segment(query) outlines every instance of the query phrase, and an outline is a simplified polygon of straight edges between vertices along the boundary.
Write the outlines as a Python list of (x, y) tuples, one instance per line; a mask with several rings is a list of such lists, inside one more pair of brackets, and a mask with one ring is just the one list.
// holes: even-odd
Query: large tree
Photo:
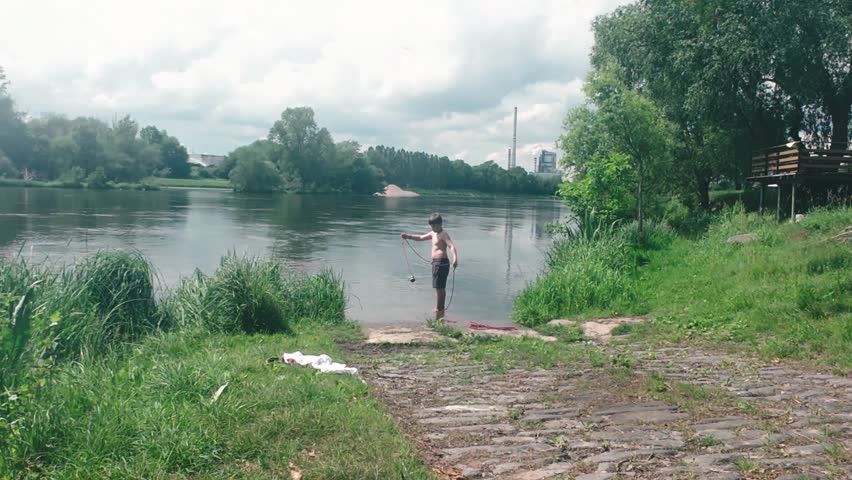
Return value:
[(147, 126), (139, 132), (139, 137), (150, 145), (154, 145), (158, 150), (159, 162), (160, 166), (164, 169), (167, 176), (175, 178), (186, 178), (190, 176), (191, 171), (191, 167), (188, 161), (188, 155), (185, 147), (181, 145), (178, 139), (170, 135), (164, 130), (160, 130), (153, 126)]
[[(664, 179), (670, 163), (674, 134), (674, 127), (651, 100), (628, 86), (624, 81), (622, 70), (616, 64), (607, 64), (591, 72), (585, 86), (585, 92), (590, 104), (579, 107), (567, 115), (565, 124), (566, 132), (559, 141), (566, 154), (562, 164), (576, 172), (575, 189), (573, 193), (570, 186), (562, 189), (570, 201), (572, 193), (582, 200), (581, 188), (613, 193), (608, 204), (601, 205), (616, 214), (629, 209), (624, 203), (630, 199), (617, 189), (626, 189), (635, 191), (635, 209), (640, 241), (644, 241), (644, 222), (648, 198), (668, 188)], [(576, 206), (595, 208), (599, 207), (593, 203)]]
[[(0, 149), (14, 166), (16, 170), (21, 171), (27, 169), (31, 153), (31, 141), (21, 114), (15, 109), (15, 105), (8, 91), (8, 83), (4, 70), (0, 66)], [(7, 169), (7, 175), (12, 171)]]
[(283, 111), (279, 120), (275, 122), (268, 134), (268, 140), (279, 146), (275, 154), (275, 160), (280, 170), (288, 174), (298, 176), (306, 187), (315, 188), (327, 180), (325, 176), (328, 168), (334, 160), (335, 148), (332, 138), (327, 129), (318, 127), (314, 118), (314, 110), (308, 106), (297, 108), (288, 108)]
[(675, 0), (643, 0), (598, 18), (594, 25), (596, 41), (592, 56), (593, 69), (614, 61), (622, 68), (626, 84), (652, 100), (677, 127), (676, 159), (672, 179), (682, 189), (691, 191), (702, 206), (709, 206), (709, 183), (724, 176), (740, 183), (749, 172), (751, 152), (755, 149), (799, 138), (801, 130), (812, 139), (823, 140), (830, 130), (833, 143), (840, 147), (847, 141), (852, 84), (850, 73), (852, 3), (844, 0), (788, 1), (744, 0), (705, 0), (694, 2)]

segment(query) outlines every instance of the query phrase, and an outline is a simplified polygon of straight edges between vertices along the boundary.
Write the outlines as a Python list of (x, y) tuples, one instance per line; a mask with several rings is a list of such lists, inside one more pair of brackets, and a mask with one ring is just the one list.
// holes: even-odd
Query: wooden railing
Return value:
[(810, 151), (797, 142), (768, 148), (757, 151), (752, 158), (752, 164), (750, 180), (767, 179), (781, 179), (789, 177), (829, 177), (838, 176), (845, 177), (852, 174), (852, 150), (842, 150), (816, 149)]

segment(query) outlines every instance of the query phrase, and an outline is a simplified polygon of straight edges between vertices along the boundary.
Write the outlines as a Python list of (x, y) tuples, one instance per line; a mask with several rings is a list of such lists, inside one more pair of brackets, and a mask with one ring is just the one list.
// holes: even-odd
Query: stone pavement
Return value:
[(608, 358), (631, 358), (628, 367), (598, 366), (565, 366), (549, 369), (495, 371), (472, 360), (465, 352), (450, 344), (384, 347), (363, 344), (353, 348), (363, 362), (357, 365), (371, 386), (441, 478), (494, 478), (515, 480), (650, 478), (740, 479), (852, 478), (850, 443), (852, 439), (852, 378), (805, 371), (740, 356), (676, 346), (652, 349), (646, 345), (598, 346)]

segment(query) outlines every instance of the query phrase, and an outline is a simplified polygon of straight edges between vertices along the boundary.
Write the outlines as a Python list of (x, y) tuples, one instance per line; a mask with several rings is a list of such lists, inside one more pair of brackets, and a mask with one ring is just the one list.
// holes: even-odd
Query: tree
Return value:
[(141, 139), (151, 144), (158, 145), (162, 143), (165, 135), (166, 135), (165, 131), (161, 132), (157, 127), (153, 126), (147, 126), (142, 128), (139, 134)]
[(21, 114), (15, 109), (15, 105), (8, 93), (8, 82), (1, 66), (0, 69), (0, 148), (18, 171), (28, 168), (31, 151), (31, 141)]
[(298, 108), (287, 108), (282, 112), (280, 120), (275, 122), (268, 135), (269, 141), (280, 146), (276, 151), (275, 159), (280, 171), (299, 175), (305, 183), (310, 183), (314, 176), (314, 170), (310, 164), (314, 159), (310, 155), (315, 151), (319, 130), (314, 119), (314, 111), (309, 107), (300, 107)]
[(20, 174), (16, 168), (8, 158), (4, 154), (1, 150), (0, 152), (0, 178), (17, 178)]
[(270, 160), (268, 144), (264, 142), (259, 141), (247, 146), (240, 147), (228, 156), (234, 160), (234, 166), (229, 175), (229, 179), (235, 192), (271, 192), (280, 190), (283, 182), (280, 172)]
[(170, 135), (164, 130), (160, 130), (153, 126), (147, 126), (140, 131), (139, 136), (143, 141), (157, 148), (159, 164), (167, 173), (167, 177), (178, 178), (186, 178), (190, 176), (191, 170), (191, 166), (188, 162), (188, 154), (185, 147), (181, 145), (178, 139)]
[(178, 178), (185, 178), (189, 177), (192, 168), (188, 162), (188, 154), (185, 147), (181, 145), (177, 138), (171, 136), (167, 136), (164, 131), (164, 136), (160, 144), (159, 155), (162, 165), (169, 170), (171, 177)]
[[(617, 65), (609, 64), (600, 69), (591, 71), (585, 87), (586, 96), (592, 104), (579, 107), (567, 116), (565, 126), (568, 132), (559, 140), (566, 154), (562, 164), (577, 168), (579, 182), (586, 181), (589, 189), (608, 176), (612, 179), (634, 181), (636, 203), (635, 208), (640, 242), (644, 240), (644, 222), (648, 196), (660, 192), (663, 182), (653, 181), (659, 179), (669, 164), (673, 139), (674, 128), (652, 101), (626, 85)], [(624, 175), (623, 164), (630, 164), (632, 175)], [(561, 190), (570, 198), (571, 188)]]
[(701, 206), (709, 207), (709, 182), (722, 177), (731, 178), (739, 185), (749, 173), (752, 150), (802, 138), (823, 141), (830, 135), (833, 144), (842, 147), (849, 137), (850, 105), (852, 101), (852, 42), (852, 4), (843, 0), (794, 0), (782, 2), (759, 0), (704, 0), (696, 3), (677, 0), (643, 0), (600, 17), (594, 22), (595, 44), (592, 54), (593, 69), (599, 69), (611, 62), (621, 67), (625, 84), (652, 100), (676, 127), (675, 140), (676, 167), (670, 181), (683, 191), (692, 191)]
[(102, 143), (98, 140), (99, 127), (94, 119), (77, 119), (72, 135), (72, 138), (77, 147), (76, 152), (77, 154), (74, 160), (74, 164), (81, 167), (87, 174), (93, 171), (97, 166), (101, 166), (104, 162), (104, 149)]
[[(850, 140), (850, 116), (852, 112), (852, 4), (845, 0), (794, 0), (785, 2), (774, 2), (767, 16), (776, 20), (771, 23), (773, 36), (776, 41), (772, 46), (774, 51), (772, 69), (768, 72), (767, 79), (775, 84), (797, 110), (795, 120), (804, 121), (806, 117), (801, 110), (805, 108), (822, 113), (831, 124), (831, 143), (833, 147), (847, 148)], [(802, 129), (817, 130), (817, 125), (800, 124)], [(819, 122), (818, 116), (811, 119)]]

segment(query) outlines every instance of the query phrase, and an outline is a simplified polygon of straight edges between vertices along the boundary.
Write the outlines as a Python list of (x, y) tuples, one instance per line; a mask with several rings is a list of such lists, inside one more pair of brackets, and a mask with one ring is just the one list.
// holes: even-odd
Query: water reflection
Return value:
[[(27, 255), (32, 247), (34, 260), (67, 261), (102, 248), (133, 247), (149, 256), (167, 285), (196, 268), (209, 272), (215, 268), (221, 255), (228, 251), (267, 256), (308, 272), (330, 267), (342, 274), (352, 295), (349, 316), (369, 324), (423, 322), (435, 303), (429, 279), (431, 267), (415, 261), (411, 264), (418, 281), (411, 285), (401, 249), (399, 232), (428, 232), (427, 218), (434, 210), (444, 213), (445, 226), (459, 246), (460, 258), (454, 301), (448, 316), (463, 321), (483, 321), (507, 325), (512, 297), (539, 272), (549, 240), (544, 233), (545, 224), (558, 221), (564, 210), (559, 203), (544, 199), (446, 199), (430, 197), (391, 199), (365, 196), (291, 195), (236, 195), (224, 191), (202, 190), (166, 190), (158, 192), (101, 192), (72, 190), (0, 188), (0, 250), (11, 256), (22, 247)], [(428, 245), (424, 242), (414, 244), (422, 256), (428, 256)]]

